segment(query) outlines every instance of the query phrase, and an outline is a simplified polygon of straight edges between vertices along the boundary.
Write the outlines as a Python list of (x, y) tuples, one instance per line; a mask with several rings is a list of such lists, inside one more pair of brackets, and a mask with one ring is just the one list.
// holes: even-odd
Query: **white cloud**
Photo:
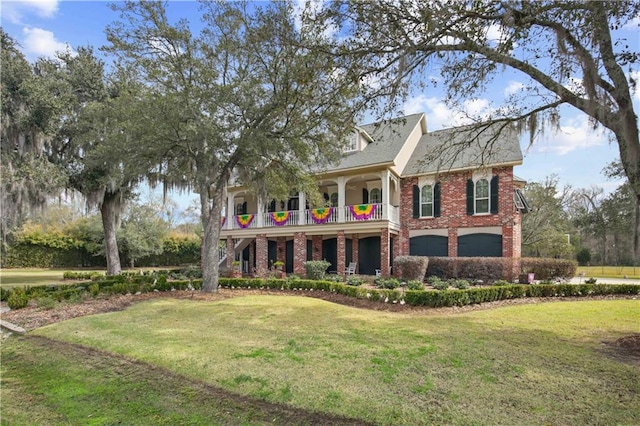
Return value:
[(402, 109), (405, 114), (412, 114), (424, 112), (427, 118), (427, 124), (429, 131), (433, 131), (448, 128), (469, 124), (475, 119), (487, 119), (491, 112), (490, 102), (486, 99), (467, 100), (462, 107), (462, 111), (455, 111), (448, 106), (440, 99), (433, 97), (428, 97), (423, 94), (421, 94), (408, 99), (403, 105)]
[(34, 55), (39, 56), (53, 57), (56, 52), (69, 50), (72, 51), (68, 45), (55, 39), (54, 33), (40, 28), (28, 28), (23, 28), (24, 40), (24, 47), (27, 52)]
[(640, 29), (640, 17), (635, 17), (635, 18), (626, 23), (622, 28), (622, 29), (629, 30), (636, 30)]
[(566, 124), (561, 124), (559, 131), (552, 132), (548, 131), (540, 141), (534, 144), (534, 148), (539, 152), (546, 152), (562, 156), (577, 150), (587, 149), (607, 144), (607, 138), (602, 131), (593, 130), (592, 126), (584, 114), (567, 121)]
[(510, 81), (506, 88), (504, 90), (504, 95), (507, 97), (516, 93), (520, 91), (525, 87), (523, 83), (515, 81)]
[(22, 20), (25, 15), (34, 14), (43, 18), (50, 18), (54, 17), (58, 10), (58, 0), (22, 0), (20, 1), (4, 1), (2, 7), (2, 14), (7, 20), (15, 24), (22, 24)]

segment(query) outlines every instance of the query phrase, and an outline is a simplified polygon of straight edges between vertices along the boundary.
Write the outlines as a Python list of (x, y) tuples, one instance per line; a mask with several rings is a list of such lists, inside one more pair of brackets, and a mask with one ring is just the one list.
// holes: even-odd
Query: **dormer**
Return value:
[(372, 137), (363, 129), (357, 126), (356, 126), (353, 131), (349, 134), (347, 142), (344, 148), (344, 153), (349, 154), (364, 150), (368, 144), (373, 142)]

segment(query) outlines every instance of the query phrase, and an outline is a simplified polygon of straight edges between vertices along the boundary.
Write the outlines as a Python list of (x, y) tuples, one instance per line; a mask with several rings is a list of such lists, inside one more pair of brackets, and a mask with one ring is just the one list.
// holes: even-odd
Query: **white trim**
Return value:
[(435, 175), (429, 175), (425, 176), (420, 176), (418, 179), (418, 185), (421, 189), (424, 185), (428, 184), (432, 186), (434, 186), (436, 182), (436, 180)]
[(492, 168), (485, 168), (481, 169), (478, 169), (474, 170), (472, 175), (472, 179), (474, 183), (475, 184), (478, 180), (485, 179), (488, 181), (490, 181), (493, 175), (493, 173)]
[(448, 237), (448, 229), (429, 229), (425, 230), (410, 230), (409, 233), (409, 238), (421, 236), (433, 235), (438, 236), (443, 236)]
[(502, 227), (472, 227), (468, 228), (458, 228), (458, 236), (473, 234), (484, 233), (498, 235), (502, 235)]

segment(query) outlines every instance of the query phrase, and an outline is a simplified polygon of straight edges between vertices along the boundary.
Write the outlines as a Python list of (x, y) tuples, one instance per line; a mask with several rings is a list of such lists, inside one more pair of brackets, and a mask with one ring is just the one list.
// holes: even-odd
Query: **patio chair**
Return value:
[(356, 273), (356, 269), (357, 263), (355, 262), (350, 262), (348, 267), (345, 270), (345, 275), (352, 275)]

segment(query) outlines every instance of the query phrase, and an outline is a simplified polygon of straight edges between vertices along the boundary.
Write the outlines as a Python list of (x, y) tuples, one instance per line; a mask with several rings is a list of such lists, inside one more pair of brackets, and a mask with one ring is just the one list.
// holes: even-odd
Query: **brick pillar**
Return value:
[[(393, 254), (394, 258), (395, 256), (399, 256), (400, 250), (400, 237), (399, 235), (395, 235), (392, 239)], [(398, 276), (398, 272), (395, 268), (392, 270), (392, 274), (395, 278), (396, 277)], [(393, 265), (393, 259), (390, 259), (391, 265)]]
[(293, 273), (300, 276), (304, 276), (306, 272), (304, 264), (307, 258), (307, 241), (306, 234), (302, 232), (294, 232), (293, 253)]
[(458, 253), (458, 239), (457, 228), (449, 228), (448, 231), (448, 257), (457, 257)]
[(260, 234), (256, 236), (256, 250), (256, 276), (261, 277), (266, 277), (268, 272), (268, 241), (265, 234)]
[(380, 247), (381, 259), (381, 275), (384, 277), (389, 277), (390, 273), (390, 249), (389, 251), (390, 243), (390, 234), (388, 228), (382, 228), (381, 231)]
[[(277, 243), (276, 260), (278, 260), (286, 263), (286, 237), (282, 236), (281, 237), (277, 237)], [(285, 270), (285, 268), (282, 269)]]
[(312, 238), (312, 260), (317, 261), (321, 261), (323, 256), (323, 239), (322, 235), (313, 235)]
[(251, 242), (249, 246), (249, 258), (248, 262), (249, 264), (249, 268), (248, 273), (253, 275), (255, 272), (255, 242)]
[(358, 234), (353, 234), (352, 239), (352, 260), (353, 262), (357, 262), (356, 273), (358, 273), (360, 265), (359, 264), (359, 238)]
[(346, 268), (345, 259), (345, 234), (343, 230), (337, 231), (337, 264), (336, 266), (338, 275), (339, 274), (343, 276)]
[(235, 259), (235, 250), (232, 236), (228, 236), (226, 242), (226, 266), (228, 270), (232, 270), (232, 263)]

